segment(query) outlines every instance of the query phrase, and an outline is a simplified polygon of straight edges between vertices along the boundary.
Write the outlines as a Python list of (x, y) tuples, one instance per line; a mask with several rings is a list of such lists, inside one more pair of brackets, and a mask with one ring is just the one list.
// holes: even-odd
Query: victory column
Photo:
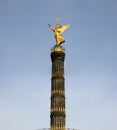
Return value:
[(52, 70), (51, 85), (51, 102), (50, 121), (50, 130), (66, 130), (66, 118), (65, 101), (65, 93), (64, 72), (64, 68), (65, 50), (60, 45), (65, 42), (64, 38), (62, 37), (62, 33), (68, 28), (69, 28), (70, 25), (68, 24), (62, 26), (60, 25), (60, 21), (61, 20), (57, 19), (57, 23), (55, 27), (56, 28), (52, 28), (50, 24), (48, 24), (49, 28), (54, 32), (54, 36), (56, 41), (56, 45), (54, 47), (51, 51)]
[(65, 87), (64, 68), (65, 50), (61, 45), (62, 44), (66, 41), (65, 40), (62, 36), (62, 34), (66, 29), (70, 27), (70, 25), (68, 24), (64, 25), (60, 25), (60, 21), (58, 17), (55, 27), (56, 28), (52, 28), (52, 27), (49, 23), (48, 25), (50, 29), (54, 32), (54, 36), (56, 41), (56, 45), (51, 49), (51, 56), (52, 66), (51, 83), (51, 100), (50, 117), (50, 128), (37, 129), (40, 130), (77, 130), (79, 129), (67, 128), (66, 127), (66, 117), (65, 100)]

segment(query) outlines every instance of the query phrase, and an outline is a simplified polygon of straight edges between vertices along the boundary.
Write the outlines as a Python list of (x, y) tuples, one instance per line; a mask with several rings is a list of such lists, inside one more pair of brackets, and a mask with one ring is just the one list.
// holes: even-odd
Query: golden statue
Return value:
[(59, 45), (65, 42), (64, 38), (62, 37), (62, 33), (68, 28), (71, 26), (69, 24), (63, 25), (61, 27), (60, 23), (60, 19), (58, 17), (57, 21), (57, 25), (56, 23), (55, 28), (51, 28), (53, 27), (49, 24), (48, 25), (50, 29), (54, 32), (55, 39), (56, 41), (56, 45)]

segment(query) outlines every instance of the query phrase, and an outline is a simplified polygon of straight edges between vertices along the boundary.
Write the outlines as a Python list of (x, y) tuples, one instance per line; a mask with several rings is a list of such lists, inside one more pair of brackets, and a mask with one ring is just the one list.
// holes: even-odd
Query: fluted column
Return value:
[(50, 123), (51, 130), (65, 130), (66, 128), (66, 120), (65, 103), (65, 91), (64, 74), (64, 64), (65, 54), (65, 50), (60, 46), (56, 45), (51, 51), (52, 70), (51, 83), (51, 112), (50, 110), (51, 125)]

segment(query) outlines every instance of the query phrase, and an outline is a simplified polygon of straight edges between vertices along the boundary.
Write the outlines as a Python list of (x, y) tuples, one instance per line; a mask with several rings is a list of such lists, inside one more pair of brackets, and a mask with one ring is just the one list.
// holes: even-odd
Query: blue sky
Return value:
[(80, 129), (81, 130), (108, 130), (117, 129), (117, 62), (117, 0), (43, 0), (0, 0), (0, 73), (0, 130), (35, 130), (39, 128), (48, 128), (50, 123), (50, 110), (49, 112), (50, 105), (51, 69), (50, 50), (55, 44), (55, 40), (52, 32), (48, 28), (48, 23), (55, 27), (57, 17), (60, 17), (61, 24), (69, 23), (71, 26), (63, 35), (66, 41), (66, 43), (62, 46), (66, 49), (65, 68), (66, 106), (67, 112), (67, 127)]

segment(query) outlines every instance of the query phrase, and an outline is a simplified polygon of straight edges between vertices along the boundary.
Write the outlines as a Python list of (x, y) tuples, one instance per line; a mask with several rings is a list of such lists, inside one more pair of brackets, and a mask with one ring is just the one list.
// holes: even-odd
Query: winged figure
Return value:
[(70, 27), (70, 25), (69, 24), (63, 25), (61, 27), (60, 22), (58, 19), (56, 26), (55, 24), (55, 28), (51, 28), (53, 27), (49, 24), (48, 25), (50, 29), (54, 32), (54, 36), (56, 41), (56, 45), (59, 45), (65, 42), (65, 40), (62, 36), (62, 34), (66, 29)]

